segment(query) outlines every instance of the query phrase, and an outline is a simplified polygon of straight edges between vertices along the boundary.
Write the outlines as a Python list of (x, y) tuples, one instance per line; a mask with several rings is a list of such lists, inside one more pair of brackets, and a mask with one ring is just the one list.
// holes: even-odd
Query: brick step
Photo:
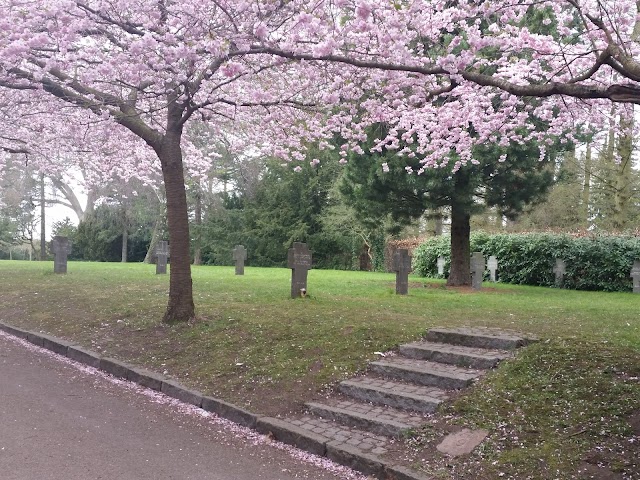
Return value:
[(444, 389), (461, 389), (470, 386), (474, 380), (483, 374), (483, 371), (467, 369), (451, 365), (421, 360), (408, 359), (400, 357), (386, 360), (381, 360), (370, 363), (370, 369), (374, 372), (390, 378), (416, 383), (421, 385), (432, 386)]
[(314, 415), (348, 426), (391, 437), (397, 437), (411, 429), (418, 427), (424, 423), (422, 416), (414, 413), (401, 411), (391, 407), (379, 406), (353, 401), (328, 400), (323, 404), (312, 402), (306, 404), (309, 412)]
[[(347, 445), (363, 452), (378, 455), (386, 453), (391, 441), (389, 437), (352, 427), (346, 426), (331, 420), (307, 414), (290, 418), (278, 419), (266, 419), (262, 416), (258, 423), (258, 431), (265, 434), (272, 433), (276, 439), (299, 447), (306, 442), (314, 441), (316, 445), (320, 443), (326, 444), (330, 443)], [(319, 446), (312, 452), (320, 455), (324, 454)], [(311, 451), (306, 446), (304, 450)], [(284, 428), (279, 428), (281, 424)]]
[(450, 364), (458, 366), (479, 369), (489, 369), (493, 368), (501, 361), (512, 356), (508, 350), (502, 350), (478, 348), (431, 342), (421, 341), (400, 345), (399, 350), (403, 356), (415, 359), (432, 361), (442, 363)]
[(446, 392), (434, 387), (428, 387), (366, 376), (343, 381), (339, 384), (338, 389), (341, 393), (362, 401), (368, 402), (378, 405), (385, 405), (399, 409), (410, 410), (426, 413), (431, 413), (435, 411), (440, 403), (448, 399)]
[(478, 348), (506, 350), (512, 350), (526, 345), (536, 340), (535, 339), (495, 329), (483, 328), (457, 328), (453, 329), (437, 328), (432, 328), (427, 333), (426, 340), (432, 342), (443, 343)]

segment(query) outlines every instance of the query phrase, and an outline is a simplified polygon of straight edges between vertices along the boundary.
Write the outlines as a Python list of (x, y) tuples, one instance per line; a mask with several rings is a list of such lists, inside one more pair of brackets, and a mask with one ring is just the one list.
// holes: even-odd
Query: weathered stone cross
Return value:
[(485, 262), (485, 258), (481, 252), (475, 252), (472, 254), (471, 261), (472, 289), (476, 290), (480, 290), (481, 289), (484, 273), (486, 266)]
[(437, 262), (437, 270), (439, 275), (444, 275), (445, 259), (444, 257), (438, 257)]
[(312, 267), (312, 255), (305, 243), (294, 242), (293, 247), (288, 250), (288, 267), (292, 269), (291, 286), (291, 298), (296, 298), (302, 296), (306, 296), (307, 292), (307, 276), (308, 272)]
[(635, 260), (633, 266), (631, 270), (630, 275), (633, 280), (633, 293), (640, 293), (640, 260)]
[(159, 241), (156, 248), (157, 261), (156, 264), (156, 274), (167, 274), (167, 262), (170, 255), (168, 241)]
[(563, 259), (555, 258), (556, 262), (552, 272), (555, 274), (555, 282), (556, 286), (562, 286), (563, 278), (566, 272), (566, 265)]
[(247, 258), (247, 252), (246, 248), (242, 245), (237, 245), (233, 251), (233, 258), (235, 262), (235, 275), (244, 275), (244, 263)]
[(400, 295), (404, 295), (408, 294), (408, 275), (411, 270), (411, 258), (407, 249), (399, 249), (395, 251), (393, 258), (393, 269), (396, 273), (396, 294)]
[(72, 245), (68, 238), (63, 236), (54, 236), (49, 247), (54, 255), (54, 273), (63, 274), (67, 273), (68, 254), (71, 253), (71, 247)]
[(487, 262), (487, 267), (490, 272), (490, 281), (492, 282), (496, 282), (496, 272), (498, 268), (498, 261), (496, 257), (494, 256), (490, 256)]

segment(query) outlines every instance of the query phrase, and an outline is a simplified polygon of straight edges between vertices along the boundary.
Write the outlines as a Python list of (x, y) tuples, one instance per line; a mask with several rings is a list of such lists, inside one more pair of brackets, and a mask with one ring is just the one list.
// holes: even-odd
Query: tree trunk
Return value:
[(451, 262), (450, 273), (447, 282), (447, 286), (460, 286), (471, 285), (470, 260), (470, 215), (464, 206), (453, 205), (451, 219)]
[(624, 128), (625, 133), (620, 134), (617, 147), (619, 160), (619, 163), (613, 162), (615, 175), (614, 180), (613, 228), (617, 231), (622, 231), (628, 226), (629, 220), (629, 209), (631, 196), (631, 190), (630, 185), (633, 144), (633, 140), (630, 133), (633, 128), (633, 115), (628, 119), (621, 119), (621, 124)]
[(127, 254), (128, 252), (128, 230), (126, 226), (123, 229), (122, 241), (121, 260), (122, 263), (126, 263), (128, 258)]
[(590, 208), (589, 208), (591, 200), (590, 195), (592, 160), (592, 153), (591, 144), (589, 141), (586, 146), (586, 150), (584, 162), (584, 181), (582, 195), (581, 215), (585, 228), (589, 228), (590, 224), (590, 220), (589, 216)]
[(172, 119), (170, 111), (167, 129), (158, 151), (158, 155), (161, 162), (166, 195), (167, 217), (169, 234), (170, 256), (170, 278), (169, 301), (163, 320), (166, 323), (186, 322), (195, 317), (195, 309), (193, 299), (190, 263), (190, 245), (188, 215), (181, 148), (180, 144), (182, 131), (182, 127), (177, 121)]
[(162, 221), (162, 214), (159, 214), (156, 220), (152, 234), (151, 240), (146, 254), (143, 263), (148, 264), (152, 263), (153, 255), (154, 257), (156, 247), (159, 240), (160, 228)]
[(195, 216), (196, 234), (194, 237), (194, 256), (193, 265), (202, 265), (202, 256), (201, 252), (202, 236), (201, 228), (202, 224), (202, 194), (200, 185), (197, 185), (195, 189), (196, 190), (195, 197)]
[(447, 286), (462, 286), (471, 285), (470, 258), (470, 220), (473, 203), (473, 189), (468, 171), (461, 169), (456, 172), (454, 176), (454, 191), (451, 201), (451, 262), (450, 273), (447, 282)]
[(40, 261), (47, 261), (46, 241), (45, 208), (45, 178), (44, 173), (41, 173), (40, 178), (40, 241)]

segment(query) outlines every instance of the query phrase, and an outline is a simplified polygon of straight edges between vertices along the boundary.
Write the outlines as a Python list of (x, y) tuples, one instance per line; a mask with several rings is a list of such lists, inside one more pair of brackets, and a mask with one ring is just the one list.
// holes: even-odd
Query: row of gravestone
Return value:
[[(288, 249), (288, 268), (292, 269), (291, 290), (291, 297), (306, 296), (307, 290), (307, 275), (312, 266), (312, 255), (305, 243), (295, 242), (292, 248)], [(496, 282), (496, 272), (498, 268), (498, 259), (494, 256), (490, 256), (487, 262), (481, 252), (474, 252), (471, 259), (472, 288), (477, 290), (481, 288), (485, 270), (489, 269), (491, 282)], [(408, 275), (411, 271), (411, 258), (407, 249), (399, 249), (394, 253), (393, 262), (393, 269), (396, 273), (396, 294), (404, 295), (408, 294)], [(67, 237), (55, 236), (51, 242), (50, 248), (54, 256), (54, 273), (66, 273), (68, 256), (71, 251), (71, 243)], [(170, 255), (168, 241), (159, 241), (156, 250), (157, 259), (156, 266), (156, 274), (166, 274), (168, 260)], [(233, 251), (236, 275), (244, 275), (244, 263), (247, 258), (247, 251), (245, 247), (238, 244)], [(553, 270), (557, 287), (561, 286), (566, 272), (566, 262), (561, 259), (557, 259)], [(633, 293), (640, 293), (640, 260), (635, 260), (630, 275), (633, 280)], [(438, 275), (444, 275), (445, 258), (440, 256), (437, 260)]]
[[(498, 259), (494, 256), (490, 256), (485, 265), (485, 258), (481, 252), (474, 252), (471, 258), (472, 288), (480, 290), (485, 270), (488, 269), (490, 273), (490, 281), (496, 282), (496, 272), (498, 268)], [(555, 276), (555, 286), (562, 287), (564, 276), (566, 273), (566, 262), (562, 259), (556, 258), (554, 266), (552, 270)], [(633, 280), (633, 293), (640, 293), (640, 260), (635, 260), (630, 272), (630, 276)], [(437, 262), (438, 275), (444, 275), (444, 269), (446, 261), (444, 257), (438, 257)]]

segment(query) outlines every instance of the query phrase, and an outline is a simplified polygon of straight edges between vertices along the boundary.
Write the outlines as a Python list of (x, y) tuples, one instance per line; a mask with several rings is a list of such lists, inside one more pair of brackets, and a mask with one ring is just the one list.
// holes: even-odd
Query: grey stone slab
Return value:
[(54, 236), (50, 243), (50, 250), (54, 256), (54, 273), (59, 274), (63, 274), (67, 273), (68, 256), (71, 252), (72, 244), (68, 237), (60, 236)]
[(34, 332), (27, 332), (26, 340), (31, 343), (38, 346), (43, 347), (44, 341), (42, 334)]
[(69, 346), (67, 352), (67, 358), (89, 366), (95, 368), (99, 368), (100, 366), (101, 355), (95, 352), (88, 350), (82, 348), (78, 346)]
[(493, 350), (439, 343), (431, 342), (414, 342), (406, 344), (400, 345), (399, 350), (402, 355), (413, 359), (426, 360), (477, 369), (488, 369), (493, 368), (501, 361), (511, 356), (511, 352), (504, 350)]
[(460, 389), (465, 388), (471, 385), (474, 379), (481, 375), (481, 371), (464, 369), (452, 365), (420, 360), (397, 358), (386, 360), (376, 361), (370, 363), (370, 369), (375, 372), (389, 377), (417, 383), (421, 385), (432, 386), (444, 389)]
[(377, 456), (363, 452), (356, 448), (346, 444), (337, 442), (329, 442), (327, 445), (327, 457), (331, 460), (337, 463), (361, 472), (367, 475), (371, 475), (377, 478), (381, 479), (385, 478), (385, 462)]
[(288, 268), (292, 269), (291, 286), (291, 298), (297, 298), (301, 296), (306, 296), (307, 292), (307, 280), (308, 272), (312, 267), (312, 254), (305, 243), (294, 242), (293, 247), (288, 250)]
[(430, 413), (434, 412), (442, 401), (442, 399), (431, 396), (427, 393), (435, 389), (423, 388), (424, 392), (414, 392), (404, 391), (405, 385), (395, 382), (388, 382), (372, 381), (364, 377), (344, 381), (339, 384), (339, 391), (354, 398), (364, 401), (379, 405), (385, 405), (397, 408), (417, 411), (426, 413)]
[[(310, 412), (321, 417), (333, 420), (342, 424), (375, 433), (392, 437), (396, 436), (400, 436), (407, 431), (422, 424), (422, 418), (412, 418), (408, 416), (393, 415), (383, 419), (377, 411), (369, 407), (369, 412), (364, 408), (347, 407), (341, 406), (338, 402), (334, 405), (329, 401), (323, 404), (309, 401), (306, 405)], [(388, 406), (384, 411), (389, 412), (394, 410)]]
[(28, 331), (4, 323), (0, 323), (0, 329), (11, 335), (15, 336), (22, 339), (27, 339)]
[(244, 275), (244, 269), (245, 265), (244, 264), (247, 259), (247, 252), (246, 248), (242, 245), (237, 245), (233, 251), (233, 258), (235, 262), (235, 275)]
[(172, 380), (163, 380), (161, 388), (161, 392), (171, 397), (186, 403), (200, 407), (202, 406), (203, 395), (199, 392), (191, 390), (180, 384)]
[(276, 440), (296, 447), (319, 456), (325, 456), (326, 452), (326, 445), (329, 439), (320, 434), (301, 428), (287, 421), (269, 417), (260, 417), (257, 421), (256, 426), (256, 430), (263, 434), (272, 434)]
[(441, 443), (436, 446), (436, 449), (442, 453), (452, 456), (459, 456), (471, 453), (488, 435), (489, 432), (485, 430), (476, 430), (464, 429), (459, 432), (447, 435)]
[(106, 357), (102, 357), (100, 360), (99, 366), (98, 368), (104, 372), (112, 375), (118, 378), (126, 379), (129, 377), (129, 373), (134, 367), (130, 365), (113, 358)]
[(202, 400), (202, 407), (203, 409), (216, 414), (221, 417), (243, 426), (253, 429), (255, 429), (258, 417), (257, 415), (244, 409), (222, 400), (211, 397), (204, 396)]
[(129, 370), (128, 374), (127, 379), (144, 387), (152, 389), (157, 391), (161, 391), (162, 383), (167, 380), (165, 376), (150, 371), (143, 368), (135, 367)]
[(428, 477), (407, 467), (403, 466), (396, 465), (394, 466), (389, 466), (385, 468), (386, 478), (389, 480), (433, 480), (433, 477)]
[(502, 332), (497, 330), (478, 328), (457, 328), (453, 329), (441, 328), (432, 328), (427, 333), (426, 340), (432, 342), (466, 346), (480, 348), (506, 350), (512, 350), (526, 345), (535, 339), (515, 334), (511, 332)]
[(43, 342), (43, 347), (60, 355), (67, 356), (67, 352), (69, 347), (75, 344), (65, 340), (59, 339), (55, 337), (42, 334)]
[(411, 258), (408, 249), (397, 249), (393, 256), (393, 269), (396, 273), (396, 294), (401, 295), (408, 295), (408, 276), (411, 271)]

